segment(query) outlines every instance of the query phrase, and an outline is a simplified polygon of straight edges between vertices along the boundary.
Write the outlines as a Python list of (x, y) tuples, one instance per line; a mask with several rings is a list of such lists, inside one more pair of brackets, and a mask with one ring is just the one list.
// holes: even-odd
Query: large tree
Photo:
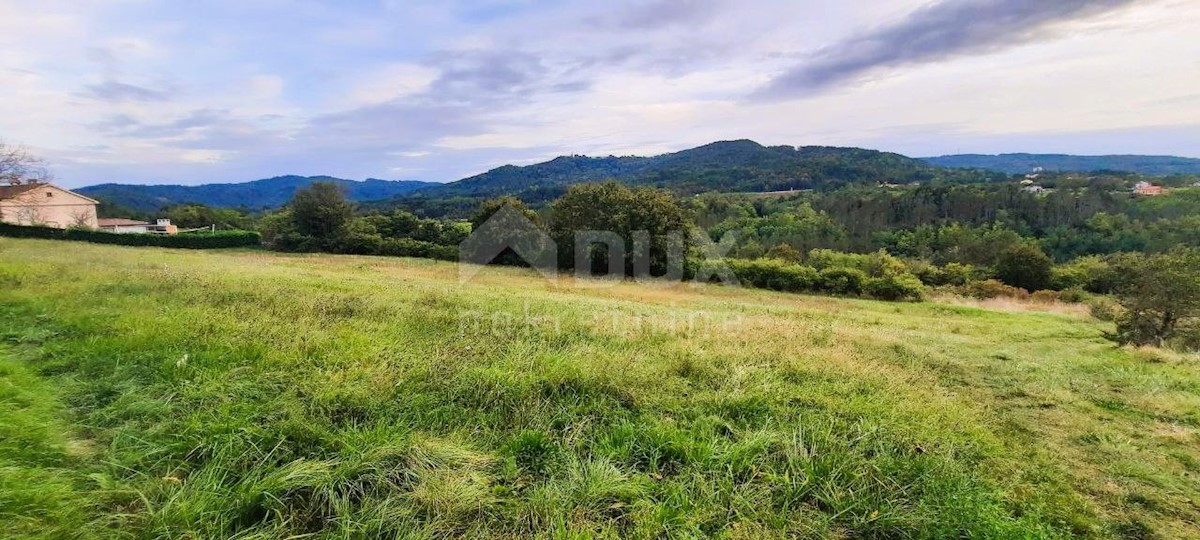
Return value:
[(297, 191), (289, 205), (293, 222), (298, 233), (318, 239), (327, 240), (334, 238), (340, 230), (353, 216), (354, 208), (339, 186), (328, 182), (316, 182), (305, 188)]
[[(568, 268), (576, 266), (576, 240), (579, 233), (595, 232), (610, 233), (623, 244), (625, 272), (635, 275), (645, 273), (647, 265), (650, 272), (660, 275), (667, 270), (670, 262), (683, 263), (669, 260), (672, 251), (682, 254), (687, 246), (689, 223), (686, 214), (671, 194), (663, 190), (643, 187), (633, 188), (614, 182), (597, 184), (579, 184), (573, 186), (550, 207), (549, 231), (558, 245), (561, 264)], [(603, 266), (603, 262), (608, 260), (608, 246), (600, 243), (581, 247), (594, 266)], [(672, 246), (674, 241), (679, 241), (682, 245)]]
[(1200, 249), (1180, 248), (1167, 253), (1142, 257), (1130, 257), (1121, 259), (1114, 269), (1121, 274), (1123, 283), (1117, 288), (1117, 296), (1127, 311), (1118, 322), (1118, 340), (1124, 343), (1160, 346), (1177, 335), (1178, 330), (1185, 325), (1200, 319)]

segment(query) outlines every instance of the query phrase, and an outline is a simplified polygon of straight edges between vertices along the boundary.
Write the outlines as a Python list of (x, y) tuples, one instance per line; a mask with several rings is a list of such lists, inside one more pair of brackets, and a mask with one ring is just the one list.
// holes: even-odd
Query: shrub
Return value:
[(383, 239), (376, 229), (366, 220), (359, 219), (348, 222), (338, 234), (333, 247), (335, 251), (340, 253), (373, 255), (379, 253), (382, 247)]
[(963, 286), (956, 289), (957, 293), (967, 297), (984, 300), (1002, 297), (1025, 299), (1029, 297), (1029, 293), (1023, 289), (1007, 285), (997, 280), (991, 279), (989, 280), (980, 280), (972, 281)]
[(1114, 272), (1110, 264), (1100, 257), (1083, 257), (1066, 264), (1055, 267), (1051, 272), (1051, 287), (1056, 290), (1079, 289), (1101, 294), (1111, 293), (1116, 287)]
[(808, 262), (812, 266), (818, 270), (838, 268), (853, 269), (862, 272), (871, 277), (884, 277), (908, 273), (908, 269), (904, 262), (882, 250), (873, 253), (863, 254), (841, 252), (825, 249), (817, 249), (810, 252)]
[(1119, 303), (1108, 297), (1098, 296), (1090, 299), (1087, 302), (1090, 314), (1096, 319), (1107, 322), (1112, 322), (1117, 320), (1121, 315), (1122, 309)]
[(1055, 291), (1045, 290), (1040, 290), (1031, 294), (1029, 299), (1033, 302), (1043, 304), (1052, 304), (1060, 301), (1061, 297), (1059, 293)]
[(1071, 288), (1061, 292), (1059, 296), (1060, 301), (1068, 303), (1078, 304), (1083, 303), (1092, 297), (1087, 292), (1079, 288)]
[(802, 258), (802, 254), (790, 245), (785, 244), (781, 244), (771, 248), (765, 255), (766, 258), (775, 259), (788, 262), (795, 263), (799, 262)]
[(897, 276), (891, 276), (880, 278), (869, 278), (866, 283), (865, 289), (868, 295), (881, 300), (896, 301), (910, 300), (915, 301), (921, 300), (924, 296), (925, 290), (924, 286), (920, 280), (914, 276), (906, 274)]
[(976, 266), (952, 262), (940, 267), (922, 260), (908, 262), (908, 271), (919, 279), (926, 285), (933, 286), (963, 286), (974, 279), (978, 279), (982, 274)]
[(758, 259), (752, 260), (730, 259), (726, 263), (742, 283), (761, 288), (789, 292), (813, 291), (818, 280), (817, 272), (809, 267), (774, 259)]
[(1020, 244), (1010, 247), (1001, 253), (996, 265), (996, 275), (999, 280), (1008, 285), (1025, 289), (1029, 291), (1041, 290), (1049, 287), (1051, 283), (1051, 273), (1053, 262), (1039, 247), (1031, 244)]
[(190, 249), (213, 249), (258, 246), (262, 243), (261, 234), (251, 231), (220, 231), (213, 233), (188, 233), (170, 236), (151, 234), (120, 234), (83, 229), (60, 229), (43, 227), (0, 224), (0, 236), (81, 241), (94, 243), (133, 246), (145, 246)]
[(458, 259), (458, 248), (451, 246), (444, 246), (432, 243), (406, 238), (387, 238), (382, 240), (378, 254), (390, 256), (428, 258), (451, 261)]
[(834, 267), (821, 270), (819, 274), (819, 289), (827, 293), (839, 295), (857, 296), (862, 294), (864, 285), (867, 280), (867, 276), (863, 271), (851, 268)]

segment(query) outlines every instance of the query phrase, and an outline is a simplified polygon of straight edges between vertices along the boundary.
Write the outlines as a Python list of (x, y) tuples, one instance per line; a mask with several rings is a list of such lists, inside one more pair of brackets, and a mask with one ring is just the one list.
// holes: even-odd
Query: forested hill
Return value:
[(565, 156), (543, 163), (521, 167), (508, 165), (469, 178), (420, 191), (406, 198), (443, 199), (458, 197), (473, 198), (512, 195), (534, 202), (555, 197), (571, 184), (613, 179), (627, 183), (663, 187), (681, 193), (694, 193), (708, 191), (737, 192), (759, 192), (836, 187), (842, 185), (886, 182), (895, 183), (927, 182), (936, 179), (949, 179), (963, 182), (995, 179), (979, 172), (948, 170), (897, 154), (855, 148), (774, 146), (767, 147), (748, 140), (718, 142), (679, 152), (650, 157), (607, 157)]
[(1076, 172), (1105, 171), (1118, 171), (1153, 176), (1185, 175), (1200, 174), (1200, 159), (1169, 156), (1115, 155), (1103, 156), (1084, 156), (1053, 154), (1018, 154), (987, 155), (971, 154), (922, 158), (926, 162), (940, 167), (972, 168), (1011, 174), (1028, 173), (1039, 167), (1049, 171)]
[(365, 201), (387, 199), (437, 184), (415, 181), (394, 181), (374, 179), (356, 181), (324, 176), (283, 176), (242, 183), (200, 185), (196, 186), (103, 184), (74, 190), (81, 194), (123, 207), (143, 212), (152, 212), (164, 207), (184, 203), (198, 203), (213, 207), (238, 208), (258, 210), (282, 207), (290, 200), (296, 191), (318, 181), (332, 182), (343, 186), (348, 197), (355, 201)]

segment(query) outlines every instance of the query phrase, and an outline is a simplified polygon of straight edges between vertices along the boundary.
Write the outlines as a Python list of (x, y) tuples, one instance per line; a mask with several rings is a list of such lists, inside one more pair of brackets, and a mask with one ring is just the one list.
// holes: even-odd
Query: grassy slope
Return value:
[(712, 288), (657, 289), (627, 284), (601, 290), (548, 283), (514, 269), (490, 269), (470, 284), (459, 285), (454, 265), (429, 261), (347, 257), (290, 257), (247, 252), (198, 253), (0, 238), (0, 537), (279, 537), (313, 532), (322, 537), (583, 537), (718, 536), (752, 538), (792, 535), (866, 538), (1199, 537), (1200, 388), (1195, 359), (1116, 349), (1102, 338), (1103, 325), (1071, 315), (997, 312), (932, 304), (903, 305)]

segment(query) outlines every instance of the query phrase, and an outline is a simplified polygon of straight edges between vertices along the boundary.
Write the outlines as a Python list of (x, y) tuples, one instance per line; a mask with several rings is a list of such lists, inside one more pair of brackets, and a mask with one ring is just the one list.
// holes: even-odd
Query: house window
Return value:
[(46, 192), (45, 194), (47, 198), (49, 198), (53, 197), (53, 192)]

